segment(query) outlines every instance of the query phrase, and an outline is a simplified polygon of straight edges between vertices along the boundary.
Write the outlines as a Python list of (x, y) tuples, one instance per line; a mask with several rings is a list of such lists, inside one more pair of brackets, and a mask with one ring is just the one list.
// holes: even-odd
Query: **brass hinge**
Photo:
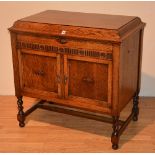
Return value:
[(64, 77), (64, 82), (66, 85), (68, 78), (68, 76), (66, 74)]
[(60, 75), (57, 75), (56, 78), (57, 83), (60, 83), (61, 80)]

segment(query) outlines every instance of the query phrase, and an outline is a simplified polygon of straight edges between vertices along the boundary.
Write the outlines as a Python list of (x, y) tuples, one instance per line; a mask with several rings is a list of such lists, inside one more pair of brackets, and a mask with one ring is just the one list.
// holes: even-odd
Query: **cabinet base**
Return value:
[[(32, 112), (38, 108), (49, 110), (61, 113), (82, 117), (95, 120), (109, 123), (113, 124), (113, 132), (111, 137), (112, 147), (114, 150), (118, 149), (119, 138), (130, 122), (131, 120), (135, 120), (135, 116), (136, 117), (138, 121), (138, 115), (139, 111), (138, 106), (138, 97), (134, 97), (133, 102), (134, 103), (132, 111), (128, 118), (125, 121), (119, 120), (119, 116), (113, 116), (112, 118), (99, 115), (95, 115), (91, 113), (88, 113), (82, 110), (77, 110), (73, 108), (69, 108), (64, 106), (60, 106), (55, 104), (52, 102), (48, 102), (44, 100), (42, 100), (38, 102), (29, 109), (27, 111), (23, 112), (23, 108), (22, 103), (23, 105), (22, 97), (20, 97), (17, 102), (19, 111), (17, 117), (19, 124), (20, 127), (24, 127), (25, 125), (24, 121), (25, 121), (26, 116), (27, 116), (32, 113)], [(138, 113), (137, 111), (138, 108)]]

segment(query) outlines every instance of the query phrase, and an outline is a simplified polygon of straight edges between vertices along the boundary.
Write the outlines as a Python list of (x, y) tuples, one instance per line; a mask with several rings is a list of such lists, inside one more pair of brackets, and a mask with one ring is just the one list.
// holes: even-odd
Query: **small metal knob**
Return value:
[(61, 38), (61, 37), (57, 39), (58, 42), (62, 44), (66, 44), (68, 42), (67, 39), (63, 38)]
[(45, 73), (41, 70), (37, 71), (34, 71), (35, 74), (39, 76), (43, 76), (44, 74)]
[(94, 83), (94, 79), (88, 77), (84, 77), (83, 80), (84, 82), (93, 83)]

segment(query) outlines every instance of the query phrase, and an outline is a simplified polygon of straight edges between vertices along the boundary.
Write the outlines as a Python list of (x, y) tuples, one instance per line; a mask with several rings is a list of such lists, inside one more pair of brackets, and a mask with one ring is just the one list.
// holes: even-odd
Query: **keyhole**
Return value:
[(66, 34), (66, 31), (64, 30), (63, 29), (61, 33), (62, 35)]

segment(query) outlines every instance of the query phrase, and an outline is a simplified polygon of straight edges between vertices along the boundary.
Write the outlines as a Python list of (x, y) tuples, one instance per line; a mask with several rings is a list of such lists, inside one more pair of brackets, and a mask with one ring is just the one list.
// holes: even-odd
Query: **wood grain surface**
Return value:
[(138, 29), (144, 27), (145, 23), (142, 23), (140, 18), (138, 17), (127, 16), (119, 15), (110, 15), (102, 14), (88, 13), (70, 12), (62, 11), (48, 10), (43, 12), (42, 12), (22, 19), (15, 22), (13, 27), (10, 28), (11, 31), (17, 32), (22, 34), (25, 33), (46, 36), (59, 36), (59, 35), (71, 38), (80, 38), (92, 40), (96, 39), (97, 40), (107, 41), (114, 42), (119, 42), (123, 39), (120, 38), (127, 36), (131, 33), (132, 33)]
[[(154, 132), (155, 124), (155, 98), (140, 98), (140, 113), (138, 122), (131, 122), (126, 130), (121, 137), (120, 145), (120, 149), (116, 150), (111, 150), (110, 137), (112, 130), (111, 125), (106, 123), (96, 121), (72, 116), (44, 110), (39, 109), (31, 114), (26, 121), (26, 125), (24, 128), (20, 128), (16, 119), (17, 108), (16, 105), (16, 97), (12, 96), (0, 96), (0, 111), (1, 109), (0, 118), (0, 153), (9, 152), (48, 152), (91, 152), (89, 153), (96, 152), (155, 152), (155, 136)], [(25, 97), (24, 100), (25, 110), (28, 108), (34, 103), (35, 99)], [(127, 117), (130, 110), (133, 104), (129, 104), (124, 110), (121, 115), (122, 119)]]
[(134, 20), (139, 17), (128, 16), (118, 15), (109, 15), (105, 14), (89, 13), (72, 12), (62, 11), (53, 10), (49, 10), (42, 12), (22, 19), (21, 20), (21, 21), (25, 21), (32, 22), (41, 23), (56, 24), (67, 25), (78, 26), (89, 27), (113, 29), (118, 29), (130, 22), (130, 21)]
[[(59, 105), (65, 105), (69, 107), (77, 108), (83, 110), (105, 114), (113, 116), (112, 148), (117, 149), (118, 147), (119, 137), (134, 116), (134, 121), (138, 120), (138, 115), (139, 111), (138, 104), (138, 95), (140, 88), (140, 81), (142, 50), (142, 34), (145, 24), (138, 17), (134, 17), (113, 15), (95, 14), (75, 13), (71, 12), (53, 11), (48, 11), (44, 12), (16, 21), (10, 29), (11, 35), (13, 58), (15, 82), (15, 89), (18, 100), (18, 116), (19, 125), (23, 127), (24, 125), (22, 96), (32, 97), (53, 102)], [(131, 114), (119, 130), (119, 115), (123, 109), (134, 96), (134, 105)]]

